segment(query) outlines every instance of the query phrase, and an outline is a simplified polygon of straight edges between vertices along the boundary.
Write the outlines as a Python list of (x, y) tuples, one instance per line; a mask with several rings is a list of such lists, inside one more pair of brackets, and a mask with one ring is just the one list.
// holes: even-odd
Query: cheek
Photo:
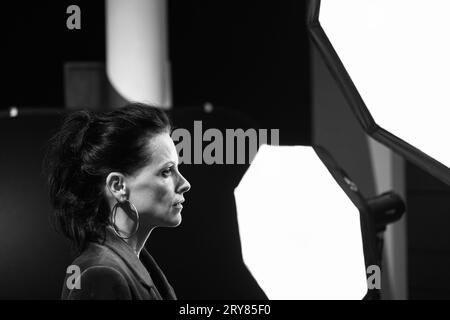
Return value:
[(134, 195), (133, 199), (137, 205), (139, 205), (140, 209), (144, 211), (165, 210), (172, 204), (174, 196), (174, 187), (172, 181), (169, 179), (165, 180), (153, 181), (153, 183), (143, 183), (139, 185), (135, 186)]
[(154, 199), (158, 204), (163, 205), (169, 205), (172, 203), (173, 199), (173, 192), (171, 187), (169, 183), (167, 184), (161, 184), (157, 186), (153, 189), (153, 195)]

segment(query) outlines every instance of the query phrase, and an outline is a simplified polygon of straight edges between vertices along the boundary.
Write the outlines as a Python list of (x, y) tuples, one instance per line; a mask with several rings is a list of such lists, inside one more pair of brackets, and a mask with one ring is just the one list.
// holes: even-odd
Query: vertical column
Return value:
[[(383, 299), (403, 300), (408, 298), (407, 256), (407, 236), (406, 213), (399, 221), (387, 226), (384, 236), (382, 293)], [(370, 150), (371, 159), (377, 194), (380, 194), (386, 191), (394, 191), (406, 200), (404, 161), (401, 157), (393, 153), (391, 150), (369, 137), (368, 138), (368, 143)]]
[(112, 87), (124, 100), (148, 103), (163, 108), (170, 108), (171, 104), (170, 72), (169, 67), (167, 42), (167, 0), (106, 0), (106, 71), (108, 79)]

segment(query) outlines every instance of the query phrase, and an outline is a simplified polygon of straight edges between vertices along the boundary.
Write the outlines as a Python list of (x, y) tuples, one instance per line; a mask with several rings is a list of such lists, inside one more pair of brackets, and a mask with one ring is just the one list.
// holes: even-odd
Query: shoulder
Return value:
[(123, 275), (119, 271), (114, 268), (109, 266), (100, 265), (98, 266), (91, 266), (82, 271), (80, 275), (75, 275), (72, 277), (67, 277), (65, 285), (68, 289), (66, 296), (62, 298), (73, 300), (91, 299), (99, 299), (103, 300), (108, 299), (131, 299), (131, 293), (127, 282)]
[(126, 267), (125, 266), (121, 258), (112, 250), (106, 246), (98, 243), (91, 243), (71, 264), (77, 266), (83, 271), (91, 267), (98, 266), (105, 266), (120, 270)]
[(126, 267), (121, 259), (111, 250), (105, 246), (93, 243), (79, 256), (72, 262), (70, 272), (69, 268), (63, 286), (62, 299), (131, 299), (131, 294), (128, 282), (126, 278)]

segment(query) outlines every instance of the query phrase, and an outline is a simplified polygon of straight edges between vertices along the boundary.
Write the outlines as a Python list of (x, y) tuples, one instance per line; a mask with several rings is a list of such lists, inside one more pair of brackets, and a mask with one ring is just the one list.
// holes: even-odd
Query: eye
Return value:
[(168, 177), (172, 174), (173, 170), (173, 167), (170, 167), (165, 169), (160, 173), (164, 176), (162, 177)]

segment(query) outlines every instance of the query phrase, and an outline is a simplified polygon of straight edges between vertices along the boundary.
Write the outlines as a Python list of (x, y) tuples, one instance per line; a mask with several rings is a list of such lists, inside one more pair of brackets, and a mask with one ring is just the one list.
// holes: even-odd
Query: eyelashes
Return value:
[(169, 167), (169, 168), (164, 169), (161, 174), (162, 174), (163, 177), (168, 177), (172, 175), (173, 173), (173, 167)]

